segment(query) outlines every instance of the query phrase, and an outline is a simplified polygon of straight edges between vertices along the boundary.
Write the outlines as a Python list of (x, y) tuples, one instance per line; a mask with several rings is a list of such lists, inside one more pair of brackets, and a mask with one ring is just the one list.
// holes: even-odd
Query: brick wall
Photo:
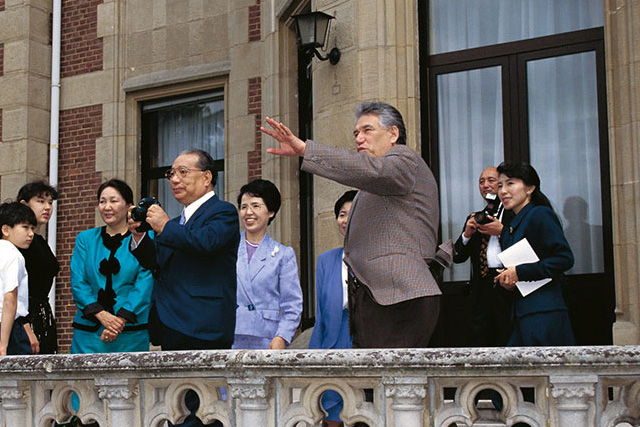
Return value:
[(256, 0), (256, 5), (249, 7), (248, 23), (249, 35), (249, 42), (257, 41), (261, 41), (261, 13), (260, 0)]
[(3, 110), (1, 109), (0, 109), (0, 142), (4, 141), (3, 140), (2, 135), (3, 114)]
[(56, 284), (56, 313), (58, 328), (60, 352), (68, 352), (73, 332), (71, 323), (76, 311), (71, 292), (69, 265), (76, 237), (79, 232), (95, 226), (96, 191), (103, 180), (100, 172), (95, 172), (96, 139), (102, 135), (102, 105), (97, 105), (69, 110), (61, 111), (60, 118), (59, 182), (57, 254), (61, 267)]
[(3, 76), (4, 74), (4, 44), (2, 43), (0, 43), (0, 76)]
[(102, 0), (67, 0), (62, 3), (62, 25), (61, 54), (61, 77), (68, 77), (101, 70), (103, 69), (103, 39), (97, 37), (97, 6), (103, 2)]
[(255, 114), (254, 150), (248, 153), (248, 181), (262, 177), (262, 134), (260, 130), (260, 127), (262, 123), (261, 86), (261, 78), (259, 77), (249, 79), (248, 102), (248, 114)]
[(4, 11), (5, 9), (5, 0), (0, 0), (0, 11)]

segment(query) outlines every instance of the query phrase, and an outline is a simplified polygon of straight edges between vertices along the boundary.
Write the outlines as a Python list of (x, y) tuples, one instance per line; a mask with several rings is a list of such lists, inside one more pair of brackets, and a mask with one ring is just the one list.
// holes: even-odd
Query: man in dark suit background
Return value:
[[(214, 161), (208, 153), (194, 149), (184, 151), (175, 159), (172, 166), (166, 173), (175, 199), (184, 206), (182, 216), (171, 219), (158, 204), (148, 208), (146, 220), (155, 233), (153, 239), (134, 230), (141, 224), (130, 220), (129, 227), (138, 246), (131, 250), (141, 264), (154, 272), (155, 281), (149, 318), (150, 337), (153, 344), (160, 345), (163, 350), (230, 349), (234, 339), (236, 304), (236, 265), (239, 240), (239, 222), (236, 208), (230, 203), (220, 200), (213, 190), (215, 183)], [(187, 405), (192, 413), (182, 426), (202, 426), (193, 414), (199, 405), (197, 395), (190, 390), (187, 394)]]
[[(453, 259), (455, 263), (461, 263), (471, 258), (472, 269), (470, 284), (470, 304), (469, 323), (466, 327), (468, 335), (468, 345), (478, 347), (505, 346), (511, 333), (511, 315), (513, 294), (500, 286), (496, 286), (493, 280), (497, 273), (495, 269), (503, 267), (497, 256), (501, 251), (499, 237), (505, 223), (513, 216), (511, 212), (505, 212), (501, 203), (494, 217), (487, 216), (489, 222), (485, 224), (476, 223), (474, 212), (468, 216), (462, 233), (455, 243)], [(488, 167), (481, 174), (477, 186), (484, 201), (489, 194), (497, 195), (498, 189), (498, 173), (496, 167)]]
[(265, 119), (272, 129), (260, 129), (280, 142), (280, 148), (269, 148), (268, 153), (303, 157), (302, 170), (360, 189), (350, 211), (345, 241), (344, 258), (349, 268), (349, 310), (353, 347), (368, 348), (426, 347), (438, 319), (440, 288), (429, 267), (439, 260), (448, 266), (446, 255), (436, 255), (439, 218), (439, 206), (437, 185), (432, 173), (422, 158), (407, 146), (405, 125), (399, 111), (386, 103), (368, 102), (357, 106), (354, 135), (357, 152), (333, 147), (308, 140), (304, 142), (294, 135), (288, 127), (270, 118)]

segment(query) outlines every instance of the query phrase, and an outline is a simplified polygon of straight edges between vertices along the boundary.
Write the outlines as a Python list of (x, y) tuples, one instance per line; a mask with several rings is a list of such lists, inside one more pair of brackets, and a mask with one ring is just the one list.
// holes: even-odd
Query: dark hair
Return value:
[(130, 186), (125, 182), (117, 178), (113, 178), (101, 184), (97, 192), (97, 198), (99, 202), (101, 194), (106, 188), (110, 187), (116, 189), (120, 194), (127, 204), (132, 205), (134, 204), (133, 199), (133, 192)]
[(238, 206), (240, 208), (242, 196), (245, 194), (255, 197), (259, 197), (263, 199), (269, 212), (273, 212), (275, 214), (269, 219), (268, 224), (272, 222), (280, 208), (281, 204), (281, 194), (275, 185), (271, 181), (259, 179), (256, 179), (241, 187), (237, 200)]
[(347, 202), (352, 202), (357, 194), (357, 190), (348, 190), (337, 200), (334, 206), (334, 211), (336, 219), (338, 218), (341, 209), (343, 205)]
[(205, 171), (207, 170), (211, 172), (212, 176), (211, 185), (215, 187), (217, 180), (217, 172), (215, 169), (215, 162), (209, 153), (203, 150), (199, 149), (189, 149), (181, 151), (180, 155), (187, 155), (192, 154), (197, 156), (197, 166), (200, 170)]
[(27, 223), (37, 228), (37, 221), (33, 210), (28, 206), (19, 202), (8, 202), (0, 204), (0, 227), (7, 224), (9, 227), (13, 227), (18, 224)]
[(48, 184), (43, 180), (39, 180), (28, 183), (21, 187), (18, 193), (17, 201), (24, 201), (28, 203), (33, 197), (43, 197), (50, 196), (53, 200), (57, 200), (58, 196), (58, 191), (53, 187)]
[(510, 178), (517, 178), (522, 180), (525, 185), (530, 186), (536, 186), (531, 195), (531, 202), (536, 205), (551, 207), (551, 204), (549, 200), (540, 190), (540, 179), (535, 169), (530, 164), (523, 162), (502, 162), (497, 168), (499, 174), (503, 174)]
[(357, 105), (356, 110), (356, 122), (362, 115), (377, 115), (380, 125), (385, 129), (389, 129), (393, 126), (397, 126), (399, 133), (398, 139), (395, 143), (399, 144), (406, 145), (406, 128), (401, 114), (396, 108), (388, 104), (380, 102), (364, 102)]

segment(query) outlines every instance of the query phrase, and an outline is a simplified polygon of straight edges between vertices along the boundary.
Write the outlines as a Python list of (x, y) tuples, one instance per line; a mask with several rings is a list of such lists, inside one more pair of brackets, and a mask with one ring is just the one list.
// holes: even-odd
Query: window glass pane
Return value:
[(541, 180), (541, 189), (549, 198), (562, 221), (565, 232), (575, 256), (575, 265), (568, 273), (579, 274), (604, 272), (602, 210), (596, 78), (596, 57), (594, 51), (527, 62), (530, 151), (531, 163), (539, 173)]
[[(224, 113), (224, 101), (221, 93), (215, 94), (196, 95), (180, 99), (150, 103), (143, 106), (143, 121), (147, 115), (154, 115), (157, 122), (157, 147), (153, 147), (157, 154), (151, 162), (152, 167), (169, 167), (177, 156), (184, 150), (192, 148), (201, 149), (208, 152), (215, 160), (224, 159), (225, 120)], [(158, 197), (171, 217), (179, 215), (182, 207), (173, 197), (168, 180), (162, 179), (158, 183)], [(224, 171), (219, 171), (215, 191), (220, 198), (224, 198)]]
[[(450, 238), (455, 241), (460, 235), (468, 214), (483, 208), (484, 204), (478, 189), (478, 178), (485, 167), (498, 165), (503, 160), (503, 135), (501, 73), (500, 66), (439, 75), (437, 80), (439, 145), (439, 173), (442, 231), (443, 242)], [(464, 264), (456, 264), (445, 273), (445, 281), (469, 280), (470, 268), (468, 261)]]
[(431, 55), (515, 41), (603, 26), (603, 11), (602, 0), (435, 0), (431, 0), (429, 17)]

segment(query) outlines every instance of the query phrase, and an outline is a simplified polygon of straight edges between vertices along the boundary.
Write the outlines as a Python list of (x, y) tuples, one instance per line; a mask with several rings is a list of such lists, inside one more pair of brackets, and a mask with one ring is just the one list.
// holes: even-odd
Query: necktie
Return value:
[(185, 212), (183, 208), (183, 211), (182, 211), (179, 224), (182, 225), (184, 225), (186, 222)]
[(480, 252), (479, 256), (481, 276), (484, 278), (487, 277), (488, 269), (487, 253), (488, 243), (491, 236), (483, 233), (480, 248)]

